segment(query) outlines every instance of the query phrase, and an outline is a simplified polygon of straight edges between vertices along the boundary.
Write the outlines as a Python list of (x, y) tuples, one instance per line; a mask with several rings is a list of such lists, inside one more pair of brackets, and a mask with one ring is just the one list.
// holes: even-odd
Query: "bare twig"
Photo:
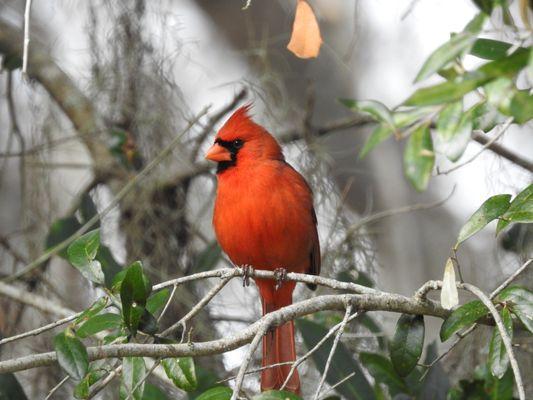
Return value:
[(24, 17), (24, 34), (23, 53), (23, 57), (22, 74), (27, 78), (28, 55), (30, 39), (30, 19), (32, 0), (26, 0), (25, 10)]
[(318, 386), (315, 393), (314, 400), (318, 400), (321, 391), (331, 364), (331, 362), (339, 341), (343, 333), (351, 313), (352, 309), (352, 305), (348, 304), (346, 308), (345, 314), (343, 319), (337, 332), (335, 337), (330, 351)]
[(501, 125), (498, 133), (494, 135), (491, 139), (487, 141), (477, 153), (467, 160), (461, 163), (455, 165), (447, 170), (441, 171), (437, 168), (437, 175), (445, 175), (457, 170), (472, 162), (486, 150), (490, 148), (492, 144), (496, 142), (507, 130), (511, 125), (514, 119), (513, 117), (510, 117)]
[(234, 389), (230, 400), (237, 400), (239, 393), (240, 393), (246, 372), (246, 371), (255, 351), (257, 348), (263, 337), (267, 332), (272, 324), (272, 318), (264, 318), (263, 322), (259, 328), (254, 336), (247, 353), (240, 367), (237, 375)]
[(116, 377), (121, 374), (123, 366), (121, 364), (112, 371), (103, 379), (94, 384), (94, 385), (88, 395), (87, 400), (94, 398), (98, 393), (102, 390)]
[(472, 139), (484, 146), (488, 145), (488, 149), (500, 156), (532, 173), (533, 173), (533, 162), (524, 158), (520, 155), (512, 151), (498, 143), (494, 142), (489, 144), (490, 140), (486, 136), (478, 132), (474, 131), (472, 135)]
[(209, 302), (229, 281), (232, 277), (225, 277), (204, 296), (187, 314), (174, 324), (161, 333), (162, 336), (168, 336), (172, 334), (181, 326), (184, 328), (183, 333), (184, 335), (186, 330), (185, 327), (187, 322), (206, 306)]
[(56, 391), (60, 389), (60, 387), (70, 379), (70, 377), (71, 376), (67, 375), (55, 386), (51, 389), (45, 398), (45, 400), (47, 400), (51, 399), (53, 395)]
[[(295, 361), (291, 367), (286, 379), (280, 389), (283, 390), (287, 384), (290, 378), (293, 374), (298, 366), (304, 362), (314, 353), (334, 334), (342, 327), (343, 323), (342, 321), (331, 328), (328, 332), (315, 346), (302, 356)], [(353, 315), (349, 318), (347, 322), (350, 322), (357, 317), (359, 313)]]
[(323, 396), (334, 390), (339, 386), (348, 380), (356, 374), (356, 372), (354, 371), (333, 385), (328, 388), (322, 395)]
[(177, 289), (177, 285), (174, 285), (171, 292), (169, 297), (161, 313), (157, 319), (157, 322), (159, 322), (166, 313), (172, 301), (174, 296)]
[(74, 314), (41, 327), (20, 334), (5, 338), (0, 341), (0, 346), (18, 340), (31, 336), (36, 336), (42, 333), (60, 326), (72, 321), (82, 314), (80, 313)]
[(466, 283), (461, 284), (465, 290), (467, 290), (477, 296), (480, 300), (489, 310), (495, 321), (497, 329), (498, 329), (508, 356), (514, 375), (520, 400), (525, 400), (525, 393), (519, 366), (512, 347), (512, 342), (504, 325), (500, 315), (496, 308), (488, 296), (483, 293), (480, 289), (473, 285)]

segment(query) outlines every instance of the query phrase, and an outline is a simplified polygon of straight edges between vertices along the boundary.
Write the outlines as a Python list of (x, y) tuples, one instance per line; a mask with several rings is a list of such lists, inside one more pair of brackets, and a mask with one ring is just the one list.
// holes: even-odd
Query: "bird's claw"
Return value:
[(251, 265), (244, 265), (241, 267), (243, 271), (243, 287), (248, 287), (250, 284), (250, 276), (253, 275), (253, 269)]
[(287, 270), (284, 268), (276, 268), (274, 271), (275, 279), (276, 281), (275, 290), (279, 290), (282, 286), (287, 277)]

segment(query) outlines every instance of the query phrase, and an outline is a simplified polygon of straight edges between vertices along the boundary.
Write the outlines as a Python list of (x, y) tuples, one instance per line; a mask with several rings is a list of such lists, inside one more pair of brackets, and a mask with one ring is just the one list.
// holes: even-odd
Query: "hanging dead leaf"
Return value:
[(307, 1), (303, 0), (298, 0), (290, 43), (287, 46), (288, 50), (300, 58), (313, 58), (318, 56), (322, 42), (319, 26), (314, 13)]
[(445, 266), (445, 267), (441, 292), (441, 304), (443, 308), (447, 309), (451, 309), (456, 306), (459, 302), (458, 297), (458, 291), (456, 286), (456, 282), (455, 273), (453, 262), (449, 257)]

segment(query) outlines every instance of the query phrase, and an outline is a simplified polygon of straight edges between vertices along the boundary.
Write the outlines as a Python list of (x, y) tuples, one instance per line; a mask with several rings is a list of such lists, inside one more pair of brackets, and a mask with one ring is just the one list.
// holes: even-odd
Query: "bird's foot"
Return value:
[(287, 277), (287, 270), (284, 268), (276, 268), (274, 271), (275, 279), (276, 281), (275, 290), (277, 290), (281, 288), (283, 284)]
[(250, 276), (253, 275), (253, 267), (250, 265), (243, 265), (241, 267), (243, 271), (243, 287), (248, 287), (250, 284)]

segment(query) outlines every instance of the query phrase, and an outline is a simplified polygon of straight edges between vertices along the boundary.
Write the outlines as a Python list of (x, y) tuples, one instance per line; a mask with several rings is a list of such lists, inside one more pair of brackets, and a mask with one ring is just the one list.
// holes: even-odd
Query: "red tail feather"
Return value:
[[(294, 330), (294, 323), (291, 321), (268, 332), (263, 339), (263, 353), (262, 366), (264, 367), (289, 362), (294, 362), (296, 358)], [(274, 390), (280, 390), (291, 370), (291, 364), (277, 366), (263, 370), (261, 376), (261, 391)], [(279, 296), (274, 299), (263, 299), (263, 314), (277, 310), (285, 306), (292, 304), (292, 287), (286, 296)], [(299, 394), (300, 392), (300, 382), (297, 370), (296, 369), (289, 379), (284, 389)]]

